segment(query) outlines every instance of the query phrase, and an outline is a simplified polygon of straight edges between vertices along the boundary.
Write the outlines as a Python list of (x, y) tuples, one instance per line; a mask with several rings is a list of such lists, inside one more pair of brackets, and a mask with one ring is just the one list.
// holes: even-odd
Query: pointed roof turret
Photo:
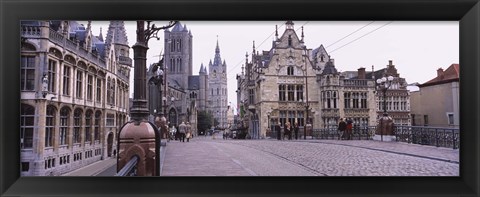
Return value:
[(217, 41), (216, 46), (215, 53), (220, 53), (220, 51), (218, 39), (218, 34), (217, 36)]
[(128, 45), (128, 40), (126, 31), (124, 23), (124, 21), (110, 21), (109, 27), (106, 38), (105, 42), (107, 45), (115, 43), (116, 44)]
[(183, 28), (184, 33), (185, 32), (189, 32), (188, 31), (186, 24), (185, 24)]
[(337, 74), (337, 70), (334, 65), (330, 58), (329, 59), (325, 66), (323, 70), (322, 75), (331, 74)]
[(171, 31), (172, 32), (179, 32), (183, 31), (183, 28), (181, 23), (179, 22), (177, 22)]
[(205, 69), (203, 65), (203, 63), (201, 63), (201, 67), (200, 68), (199, 73), (204, 73), (204, 69)]
[(102, 27), (100, 27), (100, 32), (98, 38), (99, 40), (103, 42), (104, 40), (103, 41)]

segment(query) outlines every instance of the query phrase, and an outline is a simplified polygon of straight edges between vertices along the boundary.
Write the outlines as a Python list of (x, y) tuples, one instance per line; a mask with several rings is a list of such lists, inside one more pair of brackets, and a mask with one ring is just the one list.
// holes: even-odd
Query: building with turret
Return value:
[(97, 36), (92, 34), (90, 21), (86, 26), (75, 21), (21, 21), (21, 28), (21, 107), (20, 143), (21, 149), (21, 176), (54, 176), (63, 174), (85, 166), (100, 160), (115, 156), (117, 144), (117, 134), (121, 126), (126, 122), (129, 111), (129, 78), (132, 62), (129, 56), (129, 45), (123, 21), (110, 21), (106, 34), (105, 41), (102, 32)]

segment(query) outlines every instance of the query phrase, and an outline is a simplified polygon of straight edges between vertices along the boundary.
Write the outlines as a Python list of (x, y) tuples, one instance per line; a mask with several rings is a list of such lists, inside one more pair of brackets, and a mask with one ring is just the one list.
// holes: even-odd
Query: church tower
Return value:
[(164, 33), (165, 41), (165, 57), (164, 61), (167, 66), (167, 71), (170, 79), (173, 79), (180, 87), (178, 88), (185, 89), (188, 85), (188, 76), (192, 75), (192, 38), (192, 33), (188, 30), (186, 25), (182, 26), (181, 22), (178, 22), (171, 31), (167, 29)]
[(227, 66), (225, 60), (222, 61), (220, 54), (220, 49), (217, 37), (217, 42), (215, 50), (215, 54), (213, 62), (210, 60), (208, 67), (209, 69), (208, 76), (209, 80), (209, 85), (207, 94), (208, 95), (208, 102), (209, 110), (213, 116), (219, 123), (218, 127), (223, 128), (227, 127), (227, 106), (228, 101), (227, 78)]

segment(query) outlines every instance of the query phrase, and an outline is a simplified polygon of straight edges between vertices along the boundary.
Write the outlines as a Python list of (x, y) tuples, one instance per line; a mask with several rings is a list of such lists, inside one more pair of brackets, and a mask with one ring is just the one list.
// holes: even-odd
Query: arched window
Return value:
[(56, 111), (54, 107), (52, 106), (47, 106), (46, 120), (45, 131), (45, 147), (52, 147), (54, 143), (55, 127)]
[(89, 109), (86, 113), (85, 120), (85, 142), (91, 142), (91, 135), (92, 119), (92, 113), (94, 113), (90, 110)]
[(289, 47), (292, 46), (292, 39), (290, 34), (288, 37), (288, 45)]
[(59, 125), (60, 131), (59, 135), (60, 139), (59, 144), (61, 145), (65, 145), (69, 142), (67, 142), (70, 124), (69, 126), (70, 110), (68, 107), (63, 107), (60, 111), (60, 127)]
[(82, 110), (80, 109), (76, 109), (74, 112), (74, 117), (73, 134), (73, 143), (81, 143), (81, 135), (82, 117)]
[(98, 110), (95, 114), (94, 132), (94, 137), (95, 143), (98, 143), (100, 139), (100, 126), (101, 116), (101, 112), (99, 111)]
[(21, 129), (20, 142), (21, 148), (32, 148), (33, 144), (33, 134), (35, 123), (35, 108), (31, 106), (26, 104), (22, 104), (21, 107)]

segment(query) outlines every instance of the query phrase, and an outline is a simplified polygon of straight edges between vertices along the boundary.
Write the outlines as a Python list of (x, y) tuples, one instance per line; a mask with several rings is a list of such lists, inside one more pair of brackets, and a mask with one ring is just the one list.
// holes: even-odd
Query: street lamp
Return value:
[(388, 118), (388, 114), (386, 108), (386, 94), (387, 90), (391, 87), (394, 77), (392, 76), (387, 76), (389, 77), (384, 77), (377, 79), (377, 89), (383, 92), (383, 112), (384, 110), (383, 116), (380, 120), (379, 124), (380, 127), (381, 141), (383, 141), (383, 134), (385, 131), (383, 130), (386, 130), (386, 127), (384, 127), (384, 120), (390, 119)]

